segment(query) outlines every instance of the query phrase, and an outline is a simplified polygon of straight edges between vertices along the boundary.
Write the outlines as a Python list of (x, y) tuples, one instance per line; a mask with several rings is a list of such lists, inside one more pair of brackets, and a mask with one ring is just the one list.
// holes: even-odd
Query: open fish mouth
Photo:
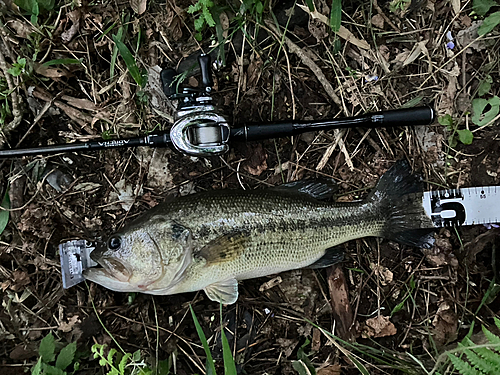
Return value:
[(96, 257), (92, 260), (97, 261), (98, 265), (89, 269), (85, 273), (85, 278), (90, 279), (89, 275), (95, 274), (96, 276), (109, 278), (114, 279), (121, 282), (128, 282), (132, 275), (121, 261), (113, 258)]

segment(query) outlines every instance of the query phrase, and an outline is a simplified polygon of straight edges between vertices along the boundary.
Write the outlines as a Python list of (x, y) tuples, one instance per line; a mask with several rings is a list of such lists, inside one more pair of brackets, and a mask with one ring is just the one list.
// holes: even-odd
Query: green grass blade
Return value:
[(315, 7), (313, 1), (314, 0), (305, 0), (306, 3), (310, 11), (313, 12), (315, 11)]
[(364, 365), (351, 355), (348, 355), (348, 357), (353, 363), (360, 372), (364, 375), (370, 375), (370, 374)]
[(45, 62), (43, 65), (44, 66), (62, 65), (76, 64), (81, 65), (81, 60), (77, 59), (74, 59), (68, 58), (66, 59), (56, 59)]
[[(116, 45), (113, 48), (113, 50), (110, 63), (110, 79), (113, 79), (115, 70), (116, 62), (118, 54), (118, 49)], [(122, 40), (124, 30), (122, 26), (118, 29), (117, 35), (112, 37), (115, 38), (115, 37), (120, 40)]]
[(143, 78), (138, 67), (137, 66), (134, 57), (128, 48), (118, 37), (114, 35), (113, 39), (117, 48), (127, 67), (132, 77), (141, 88), (143, 83)]
[(341, 11), (342, 9), (341, 4), (341, 0), (333, 0), (332, 5), (330, 17), (330, 25), (332, 29), (334, 32), (338, 32), (340, 30), (341, 22)]
[(214, 363), (208, 344), (206, 337), (201, 327), (197, 318), (191, 305), (190, 304), (190, 309), (197, 333), (203, 346), (207, 359), (207, 373), (216, 374)]
[(226, 336), (224, 330), (222, 319), (222, 302), (220, 305), (221, 334), (223, 353), (225, 375), (237, 375), (236, 367), (230, 346)]
[(8, 223), (10, 214), (10, 210), (9, 212), (10, 206), (9, 189), (7, 189), (7, 190), (2, 201), (1, 206), (3, 209), (0, 210), (0, 235), (4, 231)]

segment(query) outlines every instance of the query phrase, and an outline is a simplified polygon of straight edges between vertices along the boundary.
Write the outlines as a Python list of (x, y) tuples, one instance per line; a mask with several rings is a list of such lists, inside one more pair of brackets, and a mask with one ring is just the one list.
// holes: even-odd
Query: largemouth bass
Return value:
[(185, 196), (159, 205), (109, 238), (105, 247), (93, 251), (90, 256), (103, 268), (90, 268), (83, 273), (87, 279), (115, 291), (166, 295), (203, 290), (211, 300), (231, 304), (238, 299), (238, 281), (305, 267), (324, 267), (343, 260), (343, 251), (338, 245), (347, 241), (368, 236), (383, 237), (416, 247), (429, 247), (434, 241), (431, 230), (433, 226), (431, 219), (425, 212), (420, 199), (416, 199), (414, 194), (422, 191), (420, 179), (412, 174), (408, 162), (400, 161), (383, 175), (374, 189), (364, 201), (345, 203), (331, 203), (320, 200), (330, 194), (330, 188), (323, 183), (306, 180), (268, 189), (248, 191), (230, 190), (215, 191)]

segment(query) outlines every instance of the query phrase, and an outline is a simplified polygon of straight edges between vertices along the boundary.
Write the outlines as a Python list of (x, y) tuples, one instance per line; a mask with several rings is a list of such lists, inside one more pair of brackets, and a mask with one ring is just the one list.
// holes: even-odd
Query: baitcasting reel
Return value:
[(168, 98), (172, 100), (178, 100), (177, 109), (174, 119), (175, 121), (170, 131), (170, 138), (175, 148), (186, 154), (196, 156), (211, 156), (223, 154), (229, 150), (230, 127), (226, 119), (216, 111), (210, 95), (213, 85), (210, 55), (202, 55), (198, 58), (202, 79), (202, 88), (198, 89), (190, 87), (184, 87), (181, 93), (177, 93), (175, 79), (178, 74), (175, 70), (170, 68), (162, 70), (161, 77), (163, 89)]

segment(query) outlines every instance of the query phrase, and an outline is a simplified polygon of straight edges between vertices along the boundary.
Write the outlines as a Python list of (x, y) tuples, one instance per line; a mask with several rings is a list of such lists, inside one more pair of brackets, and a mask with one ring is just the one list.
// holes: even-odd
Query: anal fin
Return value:
[(238, 283), (236, 279), (229, 279), (224, 281), (212, 284), (204, 288), (204, 290), (210, 300), (222, 303), (223, 304), (231, 304), (235, 303), (238, 298)]
[(344, 259), (344, 250), (343, 246), (335, 246), (330, 248), (326, 249), (325, 253), (322, 257), (312, 264), (306, 268), (315, 269), (327, 267), (340, 262)]

